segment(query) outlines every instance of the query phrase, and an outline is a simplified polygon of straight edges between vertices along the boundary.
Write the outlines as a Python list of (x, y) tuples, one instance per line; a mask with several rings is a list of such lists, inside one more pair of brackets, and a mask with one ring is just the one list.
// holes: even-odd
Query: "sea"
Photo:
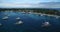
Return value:
[[(10, 12), (0, 12), (0, 22), (2, 25), (0, 27), (0, 32), (60, 32), (60, 16), (59, 18), (53, 17), (55, 16), (51, 16), (43, 15), (43, 16), (31, 13), (27, 13), (17, 12), (8, 11)], [(49, 22), (50, 24), (50, 26), (46, 27), (42, 27), (42, 23), (44, 23), (45, 22)], [(19, 24), (13, 24), (19, 21), (22, 21), (24, 23), (22, 24), (17, 25)], [(1, 18), (6, 17), (4, 16), (8, 16), (8, 19), (5, 20)], [(18, 17), (20, 17), (20, 20), (15, 19)]]

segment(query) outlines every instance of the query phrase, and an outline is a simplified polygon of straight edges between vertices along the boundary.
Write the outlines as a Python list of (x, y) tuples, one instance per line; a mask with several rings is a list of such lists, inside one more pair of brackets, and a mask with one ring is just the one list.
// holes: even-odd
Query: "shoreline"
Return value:
[(56, 15), (49, 14), (39, 13), (32, 13), (35, 14), (40, 15), (44, 15), (56, 17), (60, 17), (60, 16)]
[[(27, 12), (20, 12), (23, 13), (27, 13), (31, 14), (29, 13), (40, 15), (44, 16), (42, 15), (44, 15), (56, 17), (60, 17), (59, 15), (49, 14), (42, 13), (30, 12), (31, 13)], [(15, 12), (13, 11), (0, 11), (3, 12)], [(18, 12), (19, 12), (19, 11), (18, 10)]]

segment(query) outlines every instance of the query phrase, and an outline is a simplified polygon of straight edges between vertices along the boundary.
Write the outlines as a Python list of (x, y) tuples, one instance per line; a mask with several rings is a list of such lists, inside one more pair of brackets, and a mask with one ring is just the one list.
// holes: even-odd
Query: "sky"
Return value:
[[(0, 8), (60, 8), (60, 0), (0, 0)], [(52, 5), (52, 3), (53, 3), (53, 4)]]

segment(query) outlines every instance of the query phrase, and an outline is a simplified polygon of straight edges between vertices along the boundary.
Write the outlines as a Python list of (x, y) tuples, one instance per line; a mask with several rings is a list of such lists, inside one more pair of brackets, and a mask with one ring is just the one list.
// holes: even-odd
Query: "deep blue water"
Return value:
[[(45, 16), (47, 15), (43, 16), (39, 16), (35, 14), (30, 13), (32, 14), (24, 14), (20, 12), (0, 12), (0, 23), (4, 24), (1, 26), (0, 27), (0, 32), (60, 32), (60, 18), (56, 19), (55, 17), (49, 16)], [(21, 19), (19, 20), (23, 21), (23, 24), (19, 25), (17, 25), (13, 24), (19, 21), (15, 19), (17, 18), (15, 17), (20, 17)], [(50, 22), (51, 26), (47, 27), (42, 27), (42, 23), (45, 22), (46, 21)], [(7, 17), (10, 17), (6, 20), (1, 19), (5, 16), (5, 14), (10, 16)]]

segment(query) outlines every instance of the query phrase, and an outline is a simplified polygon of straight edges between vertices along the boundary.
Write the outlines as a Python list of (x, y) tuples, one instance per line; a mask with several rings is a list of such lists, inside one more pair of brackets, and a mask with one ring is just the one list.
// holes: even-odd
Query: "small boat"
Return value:
[(20, 20), (20, 17), (15, 18), (18, 20)]
[(5, 19), (4, 20), (8, 19), (8, 16), (6, 16), (1, 19)]
[(43, 16), (42, 13), (41, 16)]
[(23, 22), (21, 21), (19, 21), (14, 24), (23, 24)]
[(0, 22), (0, 27), (2, 27), (3, 26)]
[(50, 23), (48, 22), (44, 22), (42, 26), (42, 27), (46, 27), (50, 26)]
[(59, 17), (56, 17), (57, 20)]
[(0, 27), (2, 25), (0, 22)]
[(28, 14), (32, 13), (33, 12), (28, 12)]
[(26, 14), (26, 12), (21, 12), (24, 14)]

